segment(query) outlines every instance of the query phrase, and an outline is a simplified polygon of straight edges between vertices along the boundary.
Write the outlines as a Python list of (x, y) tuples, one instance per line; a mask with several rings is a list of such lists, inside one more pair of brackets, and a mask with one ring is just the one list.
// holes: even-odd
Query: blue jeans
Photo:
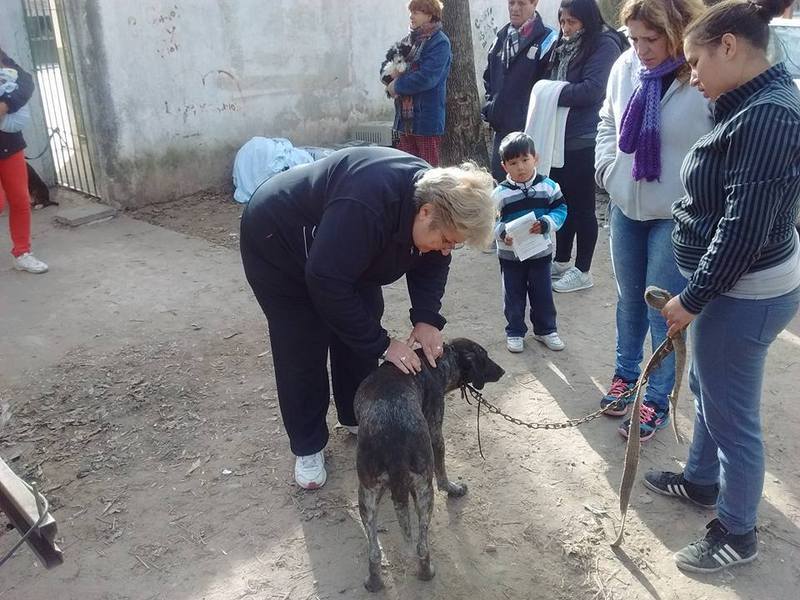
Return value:
[(721, 296), (711, 301), (689, 327), (689, 339), (692, 349), (689, 385), (695, 397), (696, 414), (693, 439), (684, 473), (689, 482), (704, 485), (719, 484), (718, 515), (725, 527), (733, 534), (747, 533), (755, 527), (758, 505), (762, 494), (765, 466), (760, 419), (760, 401), (765, 362), (769, 346), (795, 315), (800, 305), (800, 287), (783, 296), (764, 300), (745, 300)]
[[(618, 207), (612, 206), (610, 220), (610, 238), (612, 265), (617, 284), (618, 299), (616, 310), (616, 326), (617, 330), (615, 374), (628, 381), (636, 381), (640, 375), (644, 341), (649, 329), (653, 350), (665, 339), (667, 330), (666, 322), (659, 311), (649, 308), (644, 299), (644, 292), (647, 286), (655, 285), (675, 295), (683, 290), (687, 281), (679, 272), (674, 258), (671, 237), (674, 222), (670, 219), (638, 221), (627, 218)], [(668, 405), (667, 398), (674, 384), (674, 355), (671, 354), (650, 377), (645, 393), (645, 400), (665, 409)]]
[(524, 337), (527, 332), (525, 321), (526, 300), (530, 299), (530, 317), (535, 335), (545, 335), (557, 331), (556, 320), (556, 310), (554, 302), (551, 281), (551, 268), (552, 254), (545, 257), (528, 259), (524, 261), (499, 259), (502, 276), (504, 299), (504, 314), (507, 320), (506, 333), (508, 337)]

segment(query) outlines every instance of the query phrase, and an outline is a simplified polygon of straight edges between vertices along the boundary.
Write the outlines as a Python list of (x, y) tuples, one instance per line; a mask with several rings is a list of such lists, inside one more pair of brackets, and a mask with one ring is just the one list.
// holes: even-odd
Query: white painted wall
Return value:
[[(393, 105), (385, 96), (378, 77), (378, 67), (387, 47), (405, 34), (407, 27), (407, 0), (114, 0), (82, 0), (70, 4), (70, 29), (78, 51), (82, 81), (90, 90), (88, 108), (105, 181), (104, 194), (111, 202), (128, 206), (160, 201), (228, 182), (235, 151), (254, 135), (288, 137), (297, 145), (345, 142), (349, 128), (361, 122), (391, 118)], [(473, 23), (479, 23), (475, 33), (476, 71), (481, 74), (487, 57), (478, 31), (487, 36), (508, 20), (506, 0), (473, 0)], [(540, 0), (540, 8), (551, 22), (557, 0)]]

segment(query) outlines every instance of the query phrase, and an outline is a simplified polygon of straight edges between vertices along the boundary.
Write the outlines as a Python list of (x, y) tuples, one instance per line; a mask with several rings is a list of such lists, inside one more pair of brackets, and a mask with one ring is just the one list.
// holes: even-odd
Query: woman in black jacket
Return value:
[[(465, 241), (478, 246), (488, 241), (493, 231), (492, 178), (488, 173), (467, 163), (461, 167), (435, 168), (418, 158), (392, 148), (356, 148), (340, 150), (313, 164), (296, 167), (274, 177), (256, 189), (241, 219), (241, 251), (245, 274), (267, 319), (280, 408), (295, 460), (295, 478), (299, 486), (309, 490), (325, 485), (326, 475), (322, 451), (328, 440), (326, 417), (329, 402), (328, 353), (330, 360), (333, 395), (340, 423), (353, 433), (357, 432), (353, 403), (356, 388), (383, 358), (405, 373), (417, 373), (422, 366), (412, 346), (418, 342), (432, 367), (442, 352), (441, 330), (446, 322), (439, 312), (449, 269), (451, 249)], [(413, 326), (409, 338), (392, 339), (380, 323), (384, 306), (380, 287), (405, 276), (411, 302), (410, 319)]]
[[(552, 271), (554, 292), (570, 292), (585, 289), (593, 285), (590, 269), (598, 233), (598, 226), (595, 212), (594, 153), (599, 110), (605, 97), (607, 81), (613, 64), (620, 55), (625, 43), (617, 32), (605, 25), (595, 0), (563, 0), (559, 10), (561, 36), (553, 54), (550, 79), (569, 82), (561, 92), (558, 105), (570, 108), (566, 126), (564, 167), (551, 170), (550, 177), (560, 185), (568, 206), (568, 213), (565, 225), (557, 232), (557, 249)], [(573, 243), (577, 239), (575, 266), (570, 266)]]
[(34, 89), (33, 78), (11, 59), (0, 48), (0, 67), (3, 71), (3, 85), (0, 89), (0, 210), (1, 212), (7, 199), (9, 207), (9, 224), (15, 268), (32, 273), (45, 273), (49, 267), (30, 253), (31, 245), (31, 209), (28, 185), (27, 167), (24, 155), (25, 141), (20, 131), (4, 131), (5, 117), (18, 111), (29, 101)]

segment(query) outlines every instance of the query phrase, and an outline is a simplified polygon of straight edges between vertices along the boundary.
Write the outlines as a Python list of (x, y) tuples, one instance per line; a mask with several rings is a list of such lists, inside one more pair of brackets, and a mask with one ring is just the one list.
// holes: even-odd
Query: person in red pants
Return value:
[(45, 273), (49, 267), (31, 254), (31, 208), (28, 190), (27, 168), (24, 155), (25, 141), (21, 132), (17, 128), (4, 125), (9, 120), (5, 117), (17, 112), (29, 101), (34, 89), (33, 78), (0, 49), (0, 67), (8, 77), (4, 78), (4, 84), (0, 90), (0, 213), (7, 202), (9, 207), (9, 225), (12, 243), (12, 254), (15, 258), (14, 265), (16, 269), (33, 273)]

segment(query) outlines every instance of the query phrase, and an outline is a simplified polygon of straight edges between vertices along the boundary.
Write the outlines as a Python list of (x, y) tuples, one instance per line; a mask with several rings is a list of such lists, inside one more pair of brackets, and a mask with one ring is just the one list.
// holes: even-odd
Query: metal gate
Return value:
[(42, 99), (55, 170), (57, 184), (94, 197), (98, 195), (78, 88), (65, 13), (63, 9), (63, 0), (22, 0), (35, 73), (34, 77)]

